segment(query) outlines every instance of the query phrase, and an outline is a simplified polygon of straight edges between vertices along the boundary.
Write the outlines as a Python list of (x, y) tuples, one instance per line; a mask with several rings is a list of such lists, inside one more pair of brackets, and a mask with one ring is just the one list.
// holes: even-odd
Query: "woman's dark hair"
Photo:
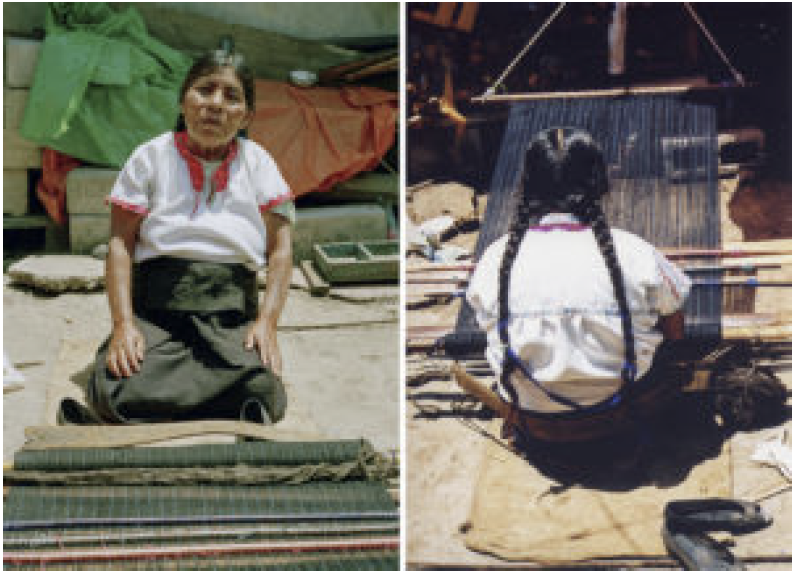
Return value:
[[(208, 51), (195, 61), (185, 77), (179, 93), (179, 101), (182, 103), (188, 90), (196, 81), (205, 76), (209, 75), (222, 68), (229, 67), (233, 69), (242, 86), (246, 105), (249, 111), (255, 111), (255, 84), (253, 71), (245, 64), (243, 56), (239, 53), (235, 52), (232, 40), (226, 37), (221, 40), (219, 49)], [(177, 132), (185, 129), (184, 119), (180, 113), (176, 128)]]
[(509, 237), (500, 266), (498, 290), (500, 337), (506, 348), (500, 381), (516, 406), (518, 402), (516, 392), (510, 382), (510, 377), (516, 365), (509, 355), (508, 323), (509, 313), (509, 286), (511, 270), (520, 246), (532, 219), (550, 212), (569, 212), (591, 228), (609, 272), (620, 313), (624, 340), (625, 362), (621, 375), (624, 383), (629, 383), (635, 376), (636, 357), (632, 329), (632, 322), (621, 269), (616, 254), (612, 237), (599, 201), (610, 190), (602, 150), (585, 131), (572, 128), (553, 128), (541, 132), (530, 141), (523, 158), (521, 182), (518, 188), (517, 207), (509, 229)]

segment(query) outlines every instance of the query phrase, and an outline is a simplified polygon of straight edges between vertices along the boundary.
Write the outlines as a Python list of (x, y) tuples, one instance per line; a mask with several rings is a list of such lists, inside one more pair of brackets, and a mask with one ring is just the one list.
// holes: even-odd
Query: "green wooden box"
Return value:
[(380, 241), (346, 242), (317, 244), (313, 247), (316, 266), (325, 280), (332, 283), (376, 282), (397, 281), (400, 267), (399, 258), (400, 251), (398, 240), (384, 240)]

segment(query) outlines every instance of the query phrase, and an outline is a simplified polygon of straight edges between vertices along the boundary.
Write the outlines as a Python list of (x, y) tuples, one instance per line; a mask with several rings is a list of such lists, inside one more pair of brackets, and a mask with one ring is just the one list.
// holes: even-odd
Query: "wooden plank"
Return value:
[(367, 67), (355, 72), (349, 74), (345, 76), (345, 81), (353, 82), (374, 75), (390, 72), (397, 71), (399, 64), (399, 59), (397, 56), (385, 61)]
[(303, 260), (300, 264), (300, 268), (306, 279), (311, 295), (316, 296), (324, 296), (328, 295), (330, 288), (329, 284), (316, 272), (313, 262), (310, 260)]

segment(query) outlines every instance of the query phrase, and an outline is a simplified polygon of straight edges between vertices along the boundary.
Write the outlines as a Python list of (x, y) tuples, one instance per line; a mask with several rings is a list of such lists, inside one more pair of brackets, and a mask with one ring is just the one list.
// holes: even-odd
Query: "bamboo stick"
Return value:
[(756, 256), (781, 255), (791, 255), (790, 249), (737, 249), (714, 249), (668, 248), (664, 247), (659, 249), (664, 255), (670, 258), (709, 257), (715, 257), (726, 258)]
[(104, 548), (63, 551), (58, 550), (48, 551), (4, 551), (3, 557), (4, 563), (15, 564), (36, 564), (96, 561), (136, 560), (153, 558), (210, 557), (226, 555), (263, 554), (289, 552), (298, 553), (307, 552), (353, 550), (374, 550), (397, 549), (399, 545), (399, 539), (391, 536), (371, 539), (339, 540), (327, 541), (320, 540), (308, 541), (261, 542), (247, 543), (220, 543), (183, 546), (128, 548), (128, 547), (113, 549)]
[(729, 276), (713, 280), (709, 279), (693, 279), (691, 283), (695, 286), (727, 286), (738, 285), (752, 287), (792, 287), (792, 280), (764, 278), (736, 276)]

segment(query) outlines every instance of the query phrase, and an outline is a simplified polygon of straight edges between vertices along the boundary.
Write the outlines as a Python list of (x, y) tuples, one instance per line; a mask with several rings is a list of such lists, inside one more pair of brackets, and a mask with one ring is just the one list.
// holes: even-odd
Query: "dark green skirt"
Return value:
[(286, 405), (286, 395), (281, 379), (263, 365), (257, 352), (244, 347), (245, 335), (258, 310), (256, 274), (241, 265), (200, 262), (164, 257), (134, 265), (133, 303), (137, 324), (145, 338), (146, 348), (140, 371), (127, 378), (115, 378), (106, 367), (106, 359), (110, 338), (99, 348), (87, 389), (87, 402), (99, 418), (108, 423), (133, 423), (212, 419), (238, 419), (250, 417), (245, 411), (265, 410), (270, 421), (275, 422), (283, 418)]

